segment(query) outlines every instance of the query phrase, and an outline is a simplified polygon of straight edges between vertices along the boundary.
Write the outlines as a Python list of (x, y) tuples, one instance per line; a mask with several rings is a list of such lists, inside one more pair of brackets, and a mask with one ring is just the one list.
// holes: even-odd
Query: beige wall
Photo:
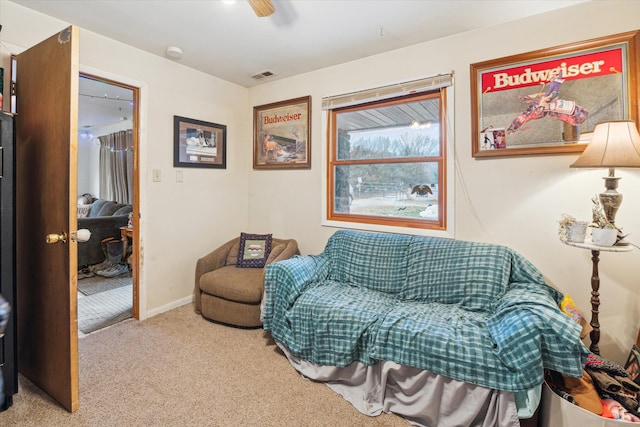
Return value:
[[(325, 130), (322, 125), (321, 97), (454, 71), (455, 75), (454, 115), (455, 175), (455, 235), (458, 239), (493, 242), (513, 247), (532, 261), (555, 287), (571, 295), (580, 309), (590, 317), (590, 288), (591, 264), (589, 251), (566, 246), (559, 242), (557, 235), (558, 220), (563, 212), (584, 219), (590, 219), (590, 197), (604, 188), (601, 178), (607, 171), (569, 170), (577, 155), (565, 155), (475, 160), (471, 157), (470, 76), (469, 67), (472, 63), (622, 32), (640, 28), (640, 2), (594, 1), (536, 17), (441, 39), (256, 87), (250, 90), (250, 106), (307, 95), (312, 95), (312, 169), (307, 171), (274, 172), (249, 170), (249, 227), (299, 239), (302, 252), (319, 253), (334, 229), (321, 226), (322, 213), (320, 195), (323, 191), (323, 165)], [(601, 293), (600, 322), (602, 329), (600, 347), (603, 355), (623, 363), (640, 327), (639, 268), (640, 250), (629, 253), (602, 253), (600, 263)], [(626, 196), (616, 222), (632, 234), (631, 240), (640, 245), (640, 170), (617, 170), (622, 178), (619, 190)]]
[[(603, 171), (569, 170), (576, 155), (474, 160), (471, 156), (469, 64), (495, 58), (640, 28), (640, 2), (595, 1), (543, 15), (410, 47), (248, 89), (203, 74), (86, 31), (81, 32), (81, 65), (82, 70), (142, 87), (141, 158), (142, 268), (143, 312), (151, 315), (190, 300), (195, 259), (240, 231), (265, 232), (298, 239), (303, 253), (319, 253), (335, 229), (321, 226), (325, 139), (320, 103), (322, 97), (451, 71), (455, 73), (453, 140), (455, 148), (455, 238), (494, 242), (513, 247), (532, 261), (557, 288), (572, 295), (580, 309), (589, 316), (591, 262), (589, 252), (560, 244), (557, 237), (558, 218), (565, 212), (587, 220), (590, 215), (590, 197), (603, 188)], [(252, 106), (306, 95), (312, 95), (312, 168), (308, 170), (278, 171), (252, 170)], [(600, 323), (602, 327), (601, 350), (605, 356), (623, 363), (640, 325), (638, 269), (639, 251), (620, 254), (602, 253), (600, 265), (601, 291)], [(228, 125), (228, 169), (221, 171), (183, 169), (185, 183), (176, 183), (172, 160), (172, 116), (176, 114)], [(7, 70), (8, 49), (22, 50), (62, 28), (66, 25), (6, 1), (1, 1), (0, 18), (3, 28), (0, 58)], [(616, 221), (640, 243), (640, 170), (618, 170), (625, 199)], [(163, 180), (159, 184), (151, 181), (151, 169), (161, 169)]]

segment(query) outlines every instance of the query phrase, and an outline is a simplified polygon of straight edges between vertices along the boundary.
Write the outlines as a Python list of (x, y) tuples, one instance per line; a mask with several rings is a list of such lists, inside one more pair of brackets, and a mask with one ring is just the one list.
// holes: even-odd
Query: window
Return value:
[[(362, 103), (354, 102), (354, 95), (343, 95), (340, 100), (325, 98), (323, 105), (328, 112), (327, 217), (328, 221), (342, 221), (352, 223), (434, 230), (447, 230), (446, 135), (446, 90), (444, 86), (450, 84), (451, 76), (446, 76), (445, 82), (434, 89), (420, 90), (410, 89), (410, 94), (371, 100), (365, 95)], [(371, 92), (375, 98), (380, 98), (381, 90)]]

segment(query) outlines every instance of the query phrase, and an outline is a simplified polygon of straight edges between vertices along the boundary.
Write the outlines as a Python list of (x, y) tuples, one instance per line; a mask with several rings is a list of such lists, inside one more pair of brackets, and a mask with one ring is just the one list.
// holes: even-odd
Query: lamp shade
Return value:
[(605, 122), (597, 124), (593, 132), (593, 136), (584, 151), (570, 167), (575, 168), (610, 168), (631, 167), (636, 168), (640, 167), (640, 136), (634, 122), (630, 120)]

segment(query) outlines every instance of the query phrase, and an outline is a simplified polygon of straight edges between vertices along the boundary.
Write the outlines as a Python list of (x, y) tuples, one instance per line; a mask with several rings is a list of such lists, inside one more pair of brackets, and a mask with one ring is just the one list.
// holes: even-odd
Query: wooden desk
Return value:
[(591, 295), (592, 315), (590, 324), (592, 328), (590, 335), (591, 344), (589, 348), (591, 352), (599, 355), (599, 348), (598, 344), (600, 339), (599, 308), (600, 303), (599, 294), (599, 290), (600, 282), (598, 269), (599, 257), (600, 251), (613, 252), (629, 252), (634, 248), (630, 245), (604, 247), (595, 245), (592, 241), (588, 240), (582, 243), (571, 242), (562, 240), (562, 242), (570, 246), (591, 250), (592, 258), (592, 269), (591, 286), (592, 290)]

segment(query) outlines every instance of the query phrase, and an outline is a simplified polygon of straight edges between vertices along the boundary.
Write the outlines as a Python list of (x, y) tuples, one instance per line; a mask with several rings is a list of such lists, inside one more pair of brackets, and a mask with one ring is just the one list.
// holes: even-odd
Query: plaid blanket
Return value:
[(332, 236), (322, 254), (315, 256), (299, 256), (267, 266), (265, 283), (264, 328), (299, 358), (319, 364), (343, 367), (355, 361), (370, 365), (379, 360), (386, 360), (427, 370), (458, 380), (506, 391), (524, 391), (543, 383), (543, 367), (580, 378), (588, 352), (580, 340), (580, 327), (557, 308), (563, 295), (547, 285), (536, 268), (512, 249), (498, 245), (427, 237), (368, 233), (340, 230)]

